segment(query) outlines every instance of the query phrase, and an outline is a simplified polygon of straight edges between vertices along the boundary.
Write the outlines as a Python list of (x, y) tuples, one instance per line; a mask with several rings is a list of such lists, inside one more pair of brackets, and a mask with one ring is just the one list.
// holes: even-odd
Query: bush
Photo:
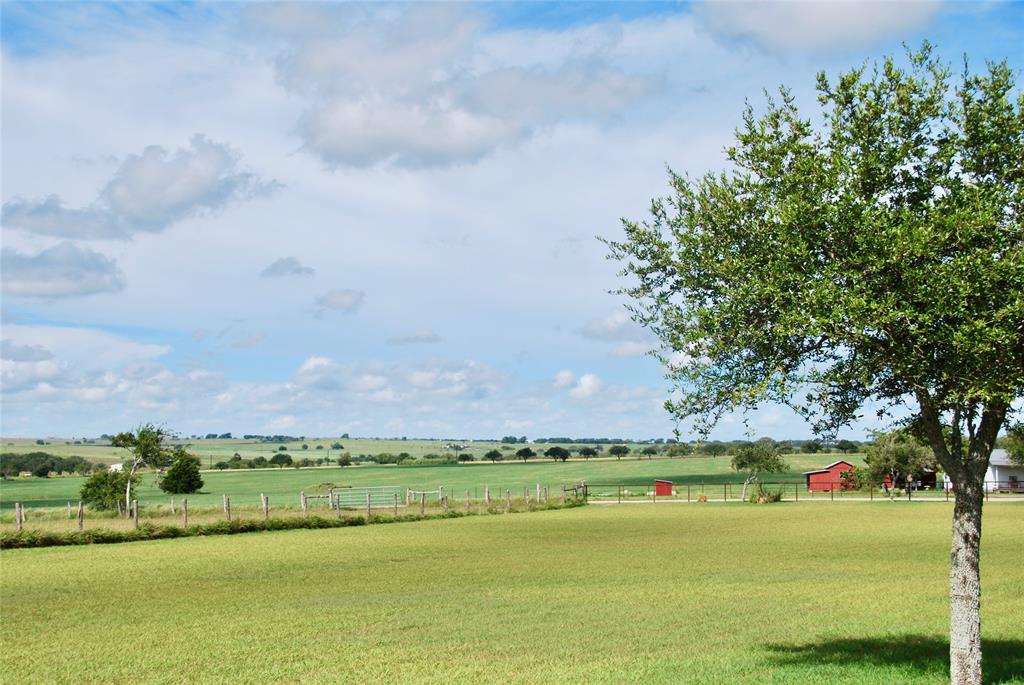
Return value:
[[(129, 474), (125, 471), (102, 471), (94, 474), (84, 483), (80, 491), (80, 499), (91, 507), (100, 510), (109, 510), (116, 509), (119, 502), (124, 502), (124, 496), (129, 480)], [(132, 477), (132, 486), (136, 487), (137, 477)]]
[(159, 484), (160, 489), (169, 494), (187, 494), (198, 492), (202, 487), (204, 483), (200, 474), (198, 460), (190, 455), (183, 455), (178, 457), (164, 475)]
[(44, 478), (48, 478), (51, 471), (51, 467), (47, 464), (41, 464), (31, 471), (34, 477)]
[(288, 453), (279, 452), (270, 459), (270, 463), (282, 467), (287, 466), (292, 464), (292, 458)]
[(773, 503), (781, 502), (783, 497), (783, 490), (769, 490), (765, 488), (759, 483), (756, 488), (752, 491), (749, 497), (749, 501), (756, 504)]

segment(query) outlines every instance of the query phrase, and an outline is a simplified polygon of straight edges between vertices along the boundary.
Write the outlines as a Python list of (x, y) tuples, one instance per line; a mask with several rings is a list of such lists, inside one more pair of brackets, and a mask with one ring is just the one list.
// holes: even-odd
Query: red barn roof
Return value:
[(814, 474), (819, 473), (825, 473), (831, 471), (835, 467), (839, 465), (844, 465), (848, 467), (853, 468), (852, 464), (844, 460), (840, 460), (832, 463), (820, 469), (804, 472), (803, 471), (804, 475)]

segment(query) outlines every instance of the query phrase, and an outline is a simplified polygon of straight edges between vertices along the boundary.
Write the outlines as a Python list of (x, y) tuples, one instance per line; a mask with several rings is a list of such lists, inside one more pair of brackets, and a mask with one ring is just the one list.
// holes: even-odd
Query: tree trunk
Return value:
[(950, 673), (952, 685), (982, 685), (982, 657), (980, 627), (980, 569), (979, 560), (984, 489), (983, 481), (971, 477), (956, 485), (956, 490), (952, 532), (950, 585)]

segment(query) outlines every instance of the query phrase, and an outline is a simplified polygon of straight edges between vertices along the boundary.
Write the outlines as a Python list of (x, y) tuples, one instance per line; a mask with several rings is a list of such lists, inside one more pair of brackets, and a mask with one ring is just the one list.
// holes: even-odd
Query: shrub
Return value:
[(51, 471), (51, 467), (47, 464), (41, 464), (31, 471), (34, 477), (44, 478), (48, 478)]
[(199, 491), (204, 484), (200, 474), (198, 460), (190, 455), (185, 454), (177, 457), (175, 461), (163, 476), (159, 484), (160, 489), (169, 494), (187, 494)]
[[(102, 471), (96, 473), (86, 480), (80, 491), (81, 500), (92, 507), (99, 510), (107, 510), (116, 509), (118, 502), (124, 502), (125, 493), (130, 477), (127, 471)], [(133, 486), (136, 485), (137, 477), (131, 477)]]

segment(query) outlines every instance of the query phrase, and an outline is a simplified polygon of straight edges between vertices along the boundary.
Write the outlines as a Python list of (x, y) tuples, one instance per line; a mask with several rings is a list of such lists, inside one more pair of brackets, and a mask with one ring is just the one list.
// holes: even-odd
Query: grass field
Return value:
[[(564, 463), (543, 459), (526, 462), (480, 462), (458, 465), (365, 466), (213, 471), (203, 472), (205, 484), (202, 492), (188, 496), (193, 504), (213, 506), (227, 493), (239, 505), (258, 505), (260, 492), (267, 494), (275, 504), (298, 504), (299, 491), (316, 492), (327, 484), (355, 486), (395, 485), (417, 489), (435, 489), (443, 484), (456, 500), (468, 490), (480, 497), (485, 483), (495, 490), (511, 489), (514, 494), (538, 483), (560, 493), (560, 486), (583, 480), (596, 484), (613, 483), (649, 487), (657, 477), (683, 484), (742, 482), (742, 477), (730, 469), (728, 457), (703, 457), (639, 459), (627, 457), (621, 461), (604, 459), (587, 461), (573, 460)], [(10, 509), (17, 500), (29, 507), (63, 506), (67, 500), (76, 501), (84, 477), (52, 477), (48, 478), (19, 478), (0, 482), (0, 507)], [(772, 479), (803, 481), (802, 471), (818, 467), (838, 458), (834, 455), (794, 455), (785, 457), (792, 470), (782, 474), (773, 474)], [(153, 474), (145, 474), (138, 496), (141, 504), (165, 504), (171, 499), (155, 486)], [(863, 463), (859, 457), (849, 457), (853, 463)]]
[[(851, 504), (837, 507), (810, 504), (599, 507), (562, 511), (320, 531), (301, 531), (86, 547), (6, 551), (1, 554), (2, 671), (11, 682), (84, 683), (300, 683), (377, 682), (430, 683), (946, 683), (949, 508), (938, 504)], [(984, 620), (987, 683), (1024, 683), (1024, 635), (1020, 631), (1024, 505), (1004, 504), (987, 508), (983, 546)]]

